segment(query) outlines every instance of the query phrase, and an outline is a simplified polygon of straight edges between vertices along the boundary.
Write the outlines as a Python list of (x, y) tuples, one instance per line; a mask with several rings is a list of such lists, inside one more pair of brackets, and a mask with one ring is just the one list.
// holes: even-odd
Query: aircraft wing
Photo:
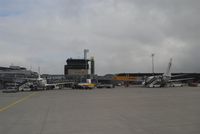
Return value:
[(179, 77), (189, 75), (187, 74), (181, 74), (177, 75), (173, 75), (171, 76), (172, 78), (175, 77)]
[(30, 80), (34, 80), (43, 79), (45, 78), (37, 77), (26, 78), (28, 77), (24, 78), (20, 78), (18, 79)]
[(73, 82), (67, 82), (69, 83), (64, 82), (62, 83), (57, 83), (45, 84), (46, 87), (51, 87), (62, 86), (66, 84), (71, 84)]
[(45, 84), (45, 86), (56, 86), (58, 84)]
[(182, 79), (173, 79), (169, 80), (169, 82), (173, 82), (182, 81), (191, 80), (195, 78), (184, 78)]

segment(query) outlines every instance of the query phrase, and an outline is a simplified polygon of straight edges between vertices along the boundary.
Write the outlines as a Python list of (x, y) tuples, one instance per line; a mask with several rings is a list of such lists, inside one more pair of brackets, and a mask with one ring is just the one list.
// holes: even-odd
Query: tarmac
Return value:
[(111, 89), (78, 90), (65, 89), (59, 90), (53, 90), (33, 92), (4, 93), (0, 93), (0, 134), (200, 134), (200, 87), (162, 88), (147, 88), (131, 87), (127, 88), (121, 87)]

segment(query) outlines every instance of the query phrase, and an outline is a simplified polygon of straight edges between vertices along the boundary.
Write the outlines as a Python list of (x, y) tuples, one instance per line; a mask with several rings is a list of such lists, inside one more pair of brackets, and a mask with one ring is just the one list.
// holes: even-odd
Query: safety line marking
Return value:
[(16, 101), (15, 101), (4, 107), (0, 108), (0, 112), (6, 111), (8, 109), (16, 105), (17, 104), (26, 100), (32, 96), (35, 96), (33, 95), (37, 94), (37, 92), (33, 92), (35, 93), (29, 94), (29, 95), (22, 98)]

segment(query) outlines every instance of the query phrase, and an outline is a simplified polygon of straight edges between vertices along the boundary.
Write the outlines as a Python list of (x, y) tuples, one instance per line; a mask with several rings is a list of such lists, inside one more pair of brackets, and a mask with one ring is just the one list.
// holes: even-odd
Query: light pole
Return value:
[(154, 58), (155, 54), (153, 52), (151, 56), (152, 56), (152, 72), (154, 76)]

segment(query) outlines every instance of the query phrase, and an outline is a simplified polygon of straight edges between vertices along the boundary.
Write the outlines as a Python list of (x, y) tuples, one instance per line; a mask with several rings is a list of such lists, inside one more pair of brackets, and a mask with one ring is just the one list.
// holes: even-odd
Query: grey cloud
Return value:
[(100, 74), (124, 72), (151, 72), (151, 53), (155, 53), (156, 72), (164, 72), (169, 58), (173, 56), (173, 72), (199, 72), (200, 64), (198, 60), (200, 56), (198, 52), (199, 48), (199, 37), (200, 33), (199, 27), (200, 21), (199, 14), (199, 2), (194, 0), (156, 0), (152, 1), (146, 0), (79, 0), (60, 0), (56, 1), (52, 0), (34, 1), (19, 0), (6, 2), (0, 8), (0, 12), (21, 12), (13, 16), (0, 16), (0, 44), (1, 48), (0, 53), (2, 65), (7, 65), (11, 63), (22, 64), (29, 67), (31, 63), (34, 67), (40, 65), (44, 73), (63, 73), (63, 66), (67, 58), (72, 57), (79, 58), (83, 56), (83, 49), (87, 48), (91, 50), (89, 56), (95, 56), (96, 62), (96, 72)]

